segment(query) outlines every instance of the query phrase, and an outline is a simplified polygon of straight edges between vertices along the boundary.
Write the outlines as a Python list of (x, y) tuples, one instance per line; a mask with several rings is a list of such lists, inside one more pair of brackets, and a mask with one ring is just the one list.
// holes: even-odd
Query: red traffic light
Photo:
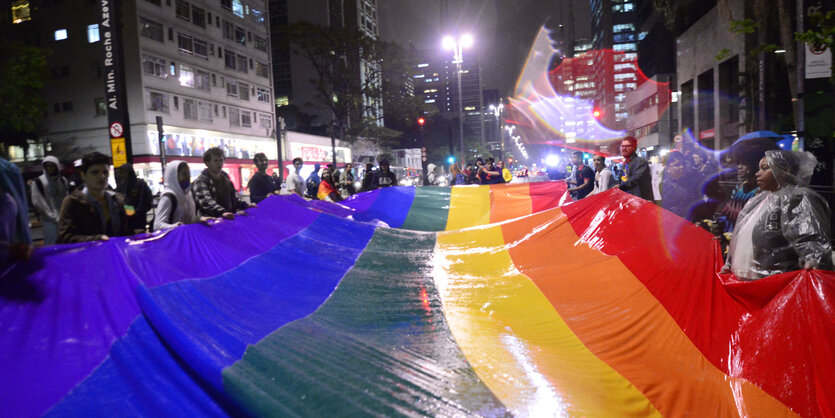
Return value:
[(599, 109), (594, 109), (593, 112), (593, 116), (596, 118), (600, 118), (602, 115), (602, 111)]
[(422, 117), (418, 118), (417, 121), (418, 125), (419, 125), (423, 126), (425, 123), (425, 119)]

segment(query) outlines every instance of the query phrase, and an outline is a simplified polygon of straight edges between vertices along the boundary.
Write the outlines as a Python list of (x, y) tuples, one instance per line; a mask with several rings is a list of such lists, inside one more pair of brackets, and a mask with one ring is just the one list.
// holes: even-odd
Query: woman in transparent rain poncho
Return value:
[(739, 215), (728, 254), (728, 258), (720, 273), (733, 272), (737, 278), (744, 280), (755, 280), (778, 273), (802, 269), (832, 270), (830, 234), (830, 209), (822, 197), (807, 187), (817, 162), (810, 152), (768, 151), (760, 163), (756, 178), (761, 191), (747, 202)]

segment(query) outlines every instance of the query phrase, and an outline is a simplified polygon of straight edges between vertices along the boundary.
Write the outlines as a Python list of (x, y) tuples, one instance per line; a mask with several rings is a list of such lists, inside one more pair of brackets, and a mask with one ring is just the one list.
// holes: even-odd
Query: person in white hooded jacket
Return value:
[(188, 165), (184, 161), (176, 160), (171, 162), (166, 166), (164, 174), (164, 189), (158, 202), (154, 219), (154, 230), (163, 230), (173, 228), (180, 225), (206, 221), (211, 218), (202, 218), (198, 217), (194, 200), (190, 192), (190, 173)]
[(34, 180), (31, 187), (31, 192), (32, 204), (39, 215), (41, 220), (44, 245), (52, 245), (57, 242), (58, 234), (58, 222), (60, 215), (60, 210), (64, 199), (68, 194), (68, 185), (67, 180), (62, 177), (60, 173), (60, 162), (55, 156), (47, 156), (42, 160), (42, 165), (44, 169), (43, 174)]

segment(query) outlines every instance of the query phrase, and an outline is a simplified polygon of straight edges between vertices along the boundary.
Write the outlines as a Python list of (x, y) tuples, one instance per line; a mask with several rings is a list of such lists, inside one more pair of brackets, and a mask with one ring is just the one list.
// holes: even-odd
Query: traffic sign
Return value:
[(122, 124), (118, 122), (115, 122), (110, 125), (110, 132), (111, 138), (117, 138), (122, 137), (123, 132), (124, 134), (124, 129)]
[(119, 138), (111, 138), (111, 146), (112, 158), (114, 167), (119, 167), (122, 165), (127, 163), (127, 153), (125, 147), (125, 140), (124, 136)]

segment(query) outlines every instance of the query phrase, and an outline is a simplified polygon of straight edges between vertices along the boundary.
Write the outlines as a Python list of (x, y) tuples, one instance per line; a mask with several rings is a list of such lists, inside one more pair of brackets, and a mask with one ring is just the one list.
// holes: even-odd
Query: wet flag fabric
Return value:
[(208, 226), (190, 225), (151, 235), (39, 249), (34, 258), (0, 274), (0, 410), (4, 416), (74, 415), (201, 416), (258, 415), (285, 416), (361, 415), (770, 416), (834, 416), (835, 408), (835, 272), (795, 271), (749, 283), (716, 275), (721, 260), (711, 235), (653, 204), (615, 190), (571, 203), (561, 182), (483, 186), (391, 188), (359, 194), (340, 205), (281, 196), (269, 197), (246, 216)]

